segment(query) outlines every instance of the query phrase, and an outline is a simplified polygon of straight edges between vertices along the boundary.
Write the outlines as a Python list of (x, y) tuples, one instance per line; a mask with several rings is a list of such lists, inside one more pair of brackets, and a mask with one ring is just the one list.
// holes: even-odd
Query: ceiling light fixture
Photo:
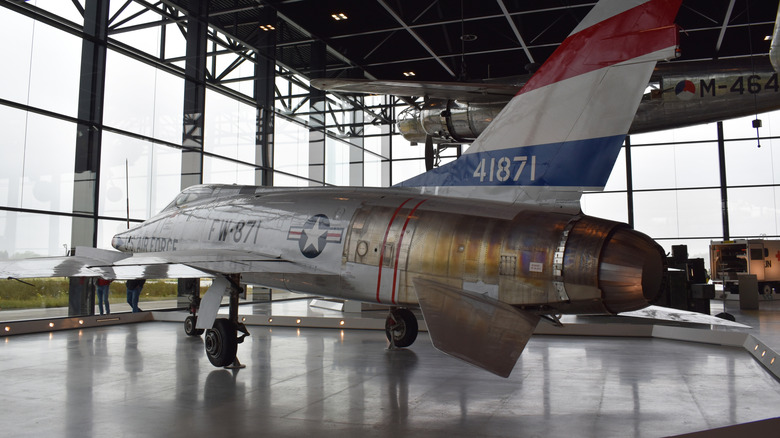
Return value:
[(348, 17), (343, 13), (335, 13), (331, 15), (334, 20), (339, 21), (346, 20)]
[(772, 35), (767, 35), (764, 37), (764, 41), (768, 41), (772, 40)]
[(402, 74), (406, 77), (411, 77), (415, 76), (415, 73), (412, 71), (408, 71), (410, 72), (405, 72)]
[(260, 25), (259, 28), (264, 31), (270, 31), (275, 30), (275, 27), (272, 25), (269, 24), (265, 25)]

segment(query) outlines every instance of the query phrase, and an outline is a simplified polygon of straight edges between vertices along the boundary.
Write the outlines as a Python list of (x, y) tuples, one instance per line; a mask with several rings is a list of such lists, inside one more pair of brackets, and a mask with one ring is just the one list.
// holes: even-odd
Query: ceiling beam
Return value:
[(728, 7), (727, 11), (722, 24), (716, 45), (715, 49), (716, 53), (719, 52), (724, 36), (728, 26), (735, 2), (735, 0), (731, 0)]
[(513, 19), (510, 15), (503, 1), (504, 0), (496, 0), (498, 4), (502, 11), (503, 15), (506, 19), (515, 35), (522, 47), (527, 57), (531, 63), (535, 63), (535, 61), (527, 46), (516, 25)]
[(444, 62), (422, 39), (416, 32), (412, 29), (396, 14), (394, 10), (387, 5), (384, 0), (376, 0), (380, 5), (385, 8), (388, 13), (428, 52), (453, 78), (457, 76), (455, 74)]

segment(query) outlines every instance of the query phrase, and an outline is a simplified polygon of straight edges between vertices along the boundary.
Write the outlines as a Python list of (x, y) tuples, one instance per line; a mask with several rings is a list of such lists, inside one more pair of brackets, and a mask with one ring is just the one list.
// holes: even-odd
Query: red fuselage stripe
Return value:
[(393, 277), (392, 288), (392, 303), (395, 304), (396, 302), (396, 284), (401, 247), (407, 225), (417, 209), (421, 206), (420, 205), (427, 201), (427, 199), (424, 199), (417, 204), (408, 214), (402, 229), (397, 246), (396, 251), (395, 257)]
[(388, 225), (386, 230), (380, 251), (380, 256), (378, 268), (378, 276), (376, 298), (377, 302), (381, 302), (380, 295), (381, 284), (381, 280), (385, 247), (388, 237), (390, 230), (395, 219), (400, 211), (412, 198), (409, 198), (399, 205), (394, 212)]

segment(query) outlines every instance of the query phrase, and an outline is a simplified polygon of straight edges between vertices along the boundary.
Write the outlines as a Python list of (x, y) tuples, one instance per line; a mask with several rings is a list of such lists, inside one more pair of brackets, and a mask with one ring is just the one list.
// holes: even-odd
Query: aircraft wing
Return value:
[(34, 258), (17, 260), (9, 260), (0, 262), (0, 278), (6, 279), (15, 278), (77, 277), (94, 277), (107, 275), (105, 270), (94, 267), (102, 265), (110, 265), (130, 255), (114, 251), (102, 250), (91, 248), (77, 248), (76, 254), (72, 256)]
[(516, 95), (522, 85), (485, 83), (447, 82), (418, 82), (375, 80), (353, 79), (312, 79), (310, 85), (316, 88), (325, 91), (340, 93), (386, 94), (398, 96), (426, 96), (432, 98), (470, 101), (475, 102), (493, 101), (498, 100), (505, 101)]
[(278, 272), (303, 272), (304, 268), (284, 260), (277, 254), (264, 254), (233, 250), (218, 250), (212, 249), (129, 254), (116, 251), (82, 247), (77, 247), (73, 256), (35, 258), (0, 262), (0, 278), (92, 277), (101, 277), (120, 280), (138, 278), (156, 279), (165, 278), (198, 278), (213, 277), (217, 273), (265, 272), (271, 270)]

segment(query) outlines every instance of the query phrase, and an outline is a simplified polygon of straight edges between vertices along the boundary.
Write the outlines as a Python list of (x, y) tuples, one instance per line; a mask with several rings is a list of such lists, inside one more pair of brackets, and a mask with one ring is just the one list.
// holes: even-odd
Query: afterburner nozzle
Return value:
[(621, 312), (637, 310), (643, 308), (656, 301), (660, 296), (663, 290), (666, 267), (665, 254), (662, 248), (649, 237), (639, 232), (626, 228), (619, 228), (612, 235), (604, 246), (599, 266), (599, 286), (602, 291), (604, 304), (609, 311), (616, 314)]

